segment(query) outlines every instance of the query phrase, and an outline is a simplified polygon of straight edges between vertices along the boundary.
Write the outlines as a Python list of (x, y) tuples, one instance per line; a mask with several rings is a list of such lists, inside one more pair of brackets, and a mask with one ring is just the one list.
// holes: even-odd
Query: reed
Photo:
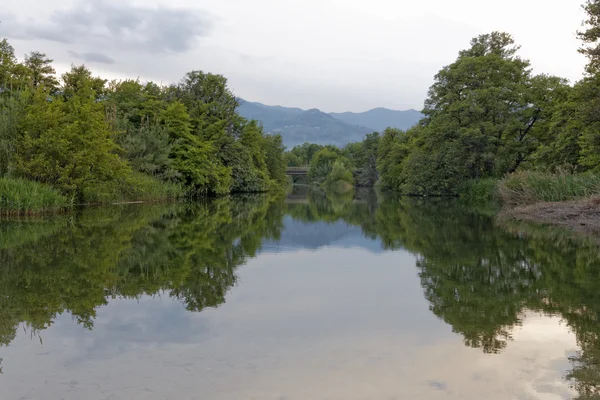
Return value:
[(4, 215), (21, 214), (30, 214), (54, 211), (59, 211), (73, 207), (73, 201), (69, 199), (56, 190), (46, 185), (36, 182), (22, 179), (4, 178), (0, 178), (0, 213)]

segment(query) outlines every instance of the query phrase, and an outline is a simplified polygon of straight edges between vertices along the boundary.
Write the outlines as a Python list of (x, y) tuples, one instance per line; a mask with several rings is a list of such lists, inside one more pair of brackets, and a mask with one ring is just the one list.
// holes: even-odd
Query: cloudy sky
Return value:
[(73, 63), (85, 63), (96, 73), (108, 78), (137, 78), (166, 83), (177, 81), (187, 71), (197, 69), (226, 75), (235, 94), (246, 99), (269, 104), (321, 109), (325, 111), (363, 111), (377, 106), (398, 109), (421, 108), (434, 74), (444, 65), (449, 64), (474, 36), (496, 30), (511, 32), (522, 46), (521, 55), (531, 60), (535, 72), (559, 75), (574, 81), (581, 76), (585, 60), (575, 51), (580, 44), (574, 35), (585, 16), (579, 7), (583, 0), (507, 0), (500, 2), (472, 0), (120, 0), (0, 0), (0, 37), (7, 37), (21, 56), (32, 50), (44, 51), (55, 60), (57, 70), (63, 71)]

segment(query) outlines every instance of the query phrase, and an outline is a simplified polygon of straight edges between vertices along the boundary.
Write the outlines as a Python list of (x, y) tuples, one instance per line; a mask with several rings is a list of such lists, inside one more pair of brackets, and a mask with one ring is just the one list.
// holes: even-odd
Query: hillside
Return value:
[[(381, 109), (372, 110), (364, 113), (352, 113), (328, 114), (316, 109), (307, 110), (278, 106), (270, 106), (259, 103), (240, 100), (241, 104), (238, 111), (244, 118), (260, 120), (266, 131), (280, 133), (284, 140), (284, 144), (289, 148), (307, 142), (322, 144), (332, 144), (338, 146), (343, 146), (348, 143), (362, 140), (365, 134), (377, 131), (381, 131), (388, 126), (394, 126), (404, 129), (413, 125), (420, 119), (421, 114), (413, 110), (405, 111), (397, 111)], [(384, 110), (390, 113), (373, 113), (377, 110)], [(366, 125), (360, 121), (366, 122), (370, 125)], [(382, 121), (377, 121), (380, 116)]]
[(416, 124), (423, 116), (420, 112), (413, 109), (402, 111), (386, 109), (387, 108), (377, 108), (366, 112), (358, 113), (347, 112), (343, 113), (331, 113), (332, 116), (348, 124), (365, 126), (375, 131), (381, 132), (388, 127), (393, 127), (401, 129), (407, 129)]

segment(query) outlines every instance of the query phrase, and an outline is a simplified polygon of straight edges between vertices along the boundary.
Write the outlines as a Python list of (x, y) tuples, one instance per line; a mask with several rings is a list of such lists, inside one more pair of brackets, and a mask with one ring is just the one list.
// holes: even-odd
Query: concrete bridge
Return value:
[(308, 167), (288, 167), (286, 171), (286, 175), (293, 176), (306, 176), (308, 172)]
[[(288, 167), (286, 170), (286, 175), (293, 176), (306, 176), (308, 173), (309, 167)], [(355, 176), (361, 173), (363, 169), (357, 169), (352, 171)]]

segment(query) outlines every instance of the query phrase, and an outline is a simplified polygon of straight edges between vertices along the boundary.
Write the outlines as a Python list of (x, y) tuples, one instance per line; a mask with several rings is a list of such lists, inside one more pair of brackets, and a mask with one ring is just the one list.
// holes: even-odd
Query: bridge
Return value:
[(286, 171), (286, 175), (293, 176), (306, 176), (308, 172), (309, 167), (288, 167)]
[[(307, 176), (309, 168), (310, 167), (287, 167), (286, 171), (286, 175), (293, 176)], [(356, 169), (352, 171), (353, 175), (357, 176), (355, 175), (362, 173), (363, 169)]]

